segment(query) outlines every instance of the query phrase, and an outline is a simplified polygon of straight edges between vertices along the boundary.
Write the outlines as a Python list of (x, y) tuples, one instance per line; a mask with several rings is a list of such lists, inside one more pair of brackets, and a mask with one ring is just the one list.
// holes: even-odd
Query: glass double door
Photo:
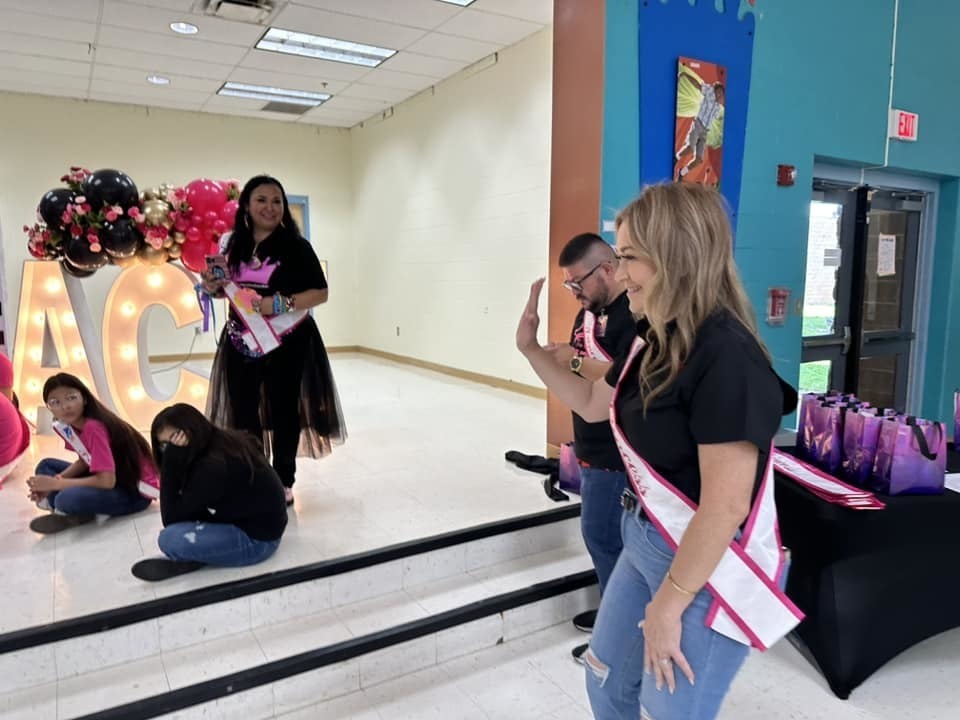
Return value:
[(816, 181), (810, 211), (805, 289), (803, 303), (803, 343), (800, 378), (800, 392), (822, 392), (833, 388), (853, 393), (879, 407), (906, 408), (911, 351), (914, 340), (914, 302), (923, 195), (916, 193), (859, 187), (849, 188)]

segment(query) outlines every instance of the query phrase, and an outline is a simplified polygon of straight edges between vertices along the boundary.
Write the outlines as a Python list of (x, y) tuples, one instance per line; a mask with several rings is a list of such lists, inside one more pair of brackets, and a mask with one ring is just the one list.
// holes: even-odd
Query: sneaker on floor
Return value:
[(572, 657), (577, 663), (581, 664), (585, 664), (584, 655), (589, 646), (588, 644), (583, 644), (575, 647), (571, 652)]
[(288, 487), (284, 487), (284, 492), (286, 504), (288, 507), (294, 505), (294, 498), (292, 488)]
[(47, 515), (34, 518), (29, 524), (30, 529), (41, 534), (54, 534), (81, 525), (94, 522), (96, 518), (94, 514), (84, 515), (73, 515), (57, 513), (52, 513)]
[(52, 512), (53, 508), (50, 504), (48, 497), (46, 495), (35, 503), (36, 507), (42, 510)]
[(573, 624), (576, 629), (585, 632), (592, 632), (596, 620), (597, 610), (594, 609), (580, 613), (573, 618)]
[(167, 579), (195, 571), (205, 566), (205, 563), (194, 561), (178, 561), (165, 558), (151, 558), (139, 561), (131, 567), (131, 571), (134, 576), (140, 579), (153, 582)]

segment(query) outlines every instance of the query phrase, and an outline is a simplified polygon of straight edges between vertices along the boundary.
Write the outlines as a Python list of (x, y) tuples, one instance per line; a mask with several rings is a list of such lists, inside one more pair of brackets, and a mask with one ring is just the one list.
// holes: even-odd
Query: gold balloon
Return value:
[(186, 237), (183, 232), (175, 231), (172, 235), (174, 242), (178, 245), (182, 245), (186, 241)]
[(181, 245), (174, 243), (167, 251), (170, 260), (174, 260), (179, 259), (182, 253), (182, 249)]
[(121, 268), (127, 268), (136, 265), (139, 261), (138, 255), (134, 255), (126, 258), (114, 257), (112, 259), (112, 263), (117, 266)]
[(173, 238), (168, 236), (164, 241), (162, 247), (165, 249), (169, 249), (174, 243)]
[(163, 249), (156, 249), (146, 243), (138, 252), (138, 256), (147, 263), (153, 265), (161, 265), (167, 262), (168, 256), (167, 251)]
[(148, 188), (143, 191), (142, 195), (144, 200), (148, 201), (156, 199), (158, 196), (158, 192), (157, 188)]
[(167, 213), (172, 207), (164, 200), (154, 198), (145, 202), (142, 209), (147, 224), (154, 226), (165, 226), (169, 227), (170, 221)]

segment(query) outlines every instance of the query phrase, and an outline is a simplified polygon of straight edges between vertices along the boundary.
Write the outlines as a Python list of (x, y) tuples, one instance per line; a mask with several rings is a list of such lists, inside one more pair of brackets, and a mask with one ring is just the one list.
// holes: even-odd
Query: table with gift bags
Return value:
[[(960, 493), (944, 489), (944, 472), (960, 472), (960, 454), (948, 438), (945, 423), (907, 416), (858, 402), (855, 397), (836, 395), (803, 395), (796, 447), (781, 448), (774, 462), (776, 469), (776, 495), (782, 539), (793, 555), (786, 592), (807, 616), (789, 638), (822, 673), (833, 692), (842, 699), (897, 654), (938, 633), (960, 625)], [(960, 406), (954, 426), (960, 430)]]

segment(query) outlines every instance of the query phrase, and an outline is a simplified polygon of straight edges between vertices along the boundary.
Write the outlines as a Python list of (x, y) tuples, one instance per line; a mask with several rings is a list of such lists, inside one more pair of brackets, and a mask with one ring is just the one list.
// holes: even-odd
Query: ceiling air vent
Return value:
[(207, 0), (204, 10), (206, 14), (228, 20), (253, 24), (264, 24), (275, 8), (275, 2), (271, 0)]
[(275, 101), (262, 106), (261, 111), (280, 113), (295, 115), (301, 115), (312, 108), (308, 105), (280, 102)]

